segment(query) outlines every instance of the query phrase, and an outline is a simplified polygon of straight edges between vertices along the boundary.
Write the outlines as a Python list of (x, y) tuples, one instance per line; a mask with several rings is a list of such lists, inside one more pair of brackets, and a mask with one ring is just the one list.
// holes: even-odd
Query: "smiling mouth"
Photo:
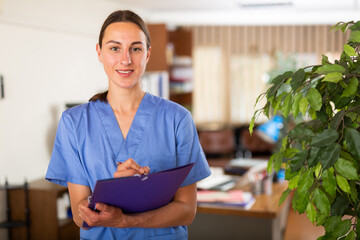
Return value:
[(117, 70), (118, 73), (124, 74), (128, 74), (134, 71), (132, 70)]

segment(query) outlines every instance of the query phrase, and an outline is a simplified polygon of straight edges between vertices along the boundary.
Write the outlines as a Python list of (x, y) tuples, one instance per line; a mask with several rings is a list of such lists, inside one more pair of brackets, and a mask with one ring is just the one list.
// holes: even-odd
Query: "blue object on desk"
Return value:
[(271, 142), (275, 142), (279, 139), (280, 131), (283, 126), (283, 118), (277, 115), (274, 118), (264, 124), (261, 125), (256, 129), (260, 136), (265, 140)]

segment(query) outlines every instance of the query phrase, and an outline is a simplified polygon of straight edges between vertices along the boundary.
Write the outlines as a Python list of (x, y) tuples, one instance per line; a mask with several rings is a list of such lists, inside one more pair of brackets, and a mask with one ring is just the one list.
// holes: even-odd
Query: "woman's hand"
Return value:
[(118, 165), (117, 170), (114, 174), (113, 176), (116, 178), (121, 177), (125, 177), (132, 176), (136, 174), (141, 174), (139, 175), (147, 174), (150, 172), (150, 168), (148, 166), (142, 167), (136, 163), (133, 159), (129, 158), (124, 162)]
[(126, 221), (126, 217), (123, 213), (121, 209), (101, 203), (96, 203), (96, 210), (98, 211), (94, 211), (88, 208), (88, 204), (81, 204), (83, 203), (79, 204), (79, 210), (78, 210), (80, 218), (85, 222), (91, 227), (97, 226), (112, 227), (119, 227), (126, 228), (127, 226)]

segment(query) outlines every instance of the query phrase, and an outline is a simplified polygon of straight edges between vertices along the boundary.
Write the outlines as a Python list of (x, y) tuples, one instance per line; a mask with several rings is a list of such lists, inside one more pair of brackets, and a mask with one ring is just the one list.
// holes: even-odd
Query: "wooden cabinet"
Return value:
[(171, 64), (170, 69), (170, 100), (174, 101), (182, 105), (187, 108), (191, 111), (192, 103), (193, 79), (192, 51), (192, 31), (181, 28), (177, 29), (169, 32), (169, 41), (173, 48), (173, 54), (174, 58)]
[[(29, 197), (30, 227), (30, 233), (31, 239), (38, 240), (70, 240), (74, 239), (78, 240), (80, 238), (79, 229), (75, 224), (72, 219), (67, 219), (59, 221), (57, 216), (57, 200), (67, 192), (67, 188), (47, 181), (44, 179), (29, 183), (29, 187), (28, 191)], [(10, 207), (13, 220), (25, 220), (24, 217), (25, 206), (24, 201), (24, 191), (20, 189), (9, 190)], [(26, 239), (26, 227), (23, 228), (10, 230), (12, 233), (12, 239), (19, 240)]]
[(165, 24), (148, 24), (147, 26), (150, 34), (151, 42), (151, 56), (148, 63), (147, 64), (146, 71), (168, 71), (168, 65), (166, 57), (166, 49), (168, 41), (168, 35), (167, 31), (166, 26)]
[[(180, 104), (191, 110), (192, 100), (192, 79), (188, 79), (189, 73), (192, 69), (192, 31), (181, 28), (172, 31), (168, 31), (165, 24), (148, 24), (147, 26), (149, 30), (151, 39), (151, 56), (147, 66), (146, 71), (152, 72), (153, 71), (166, 71), (169, 73), (170, 83), (170, 100), (171, 100)], [(181, 71), (185, 74), (187, 79), (181, 79)], [(177, 73), (175, 77), (175, 72)]]

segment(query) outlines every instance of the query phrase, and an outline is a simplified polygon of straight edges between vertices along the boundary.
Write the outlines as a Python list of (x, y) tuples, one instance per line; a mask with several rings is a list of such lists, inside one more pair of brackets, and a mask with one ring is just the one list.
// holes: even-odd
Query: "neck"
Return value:
[(144, 97), (145, 93), (141, 88), (135, 89), (117, 89), (115, 90), (110, 88), (107, 97), (107, 99), (110, 105), (113, 109), (118, 111), (121, 113), (132, 111), (137, 109), (141, 102), (143, 97)]

